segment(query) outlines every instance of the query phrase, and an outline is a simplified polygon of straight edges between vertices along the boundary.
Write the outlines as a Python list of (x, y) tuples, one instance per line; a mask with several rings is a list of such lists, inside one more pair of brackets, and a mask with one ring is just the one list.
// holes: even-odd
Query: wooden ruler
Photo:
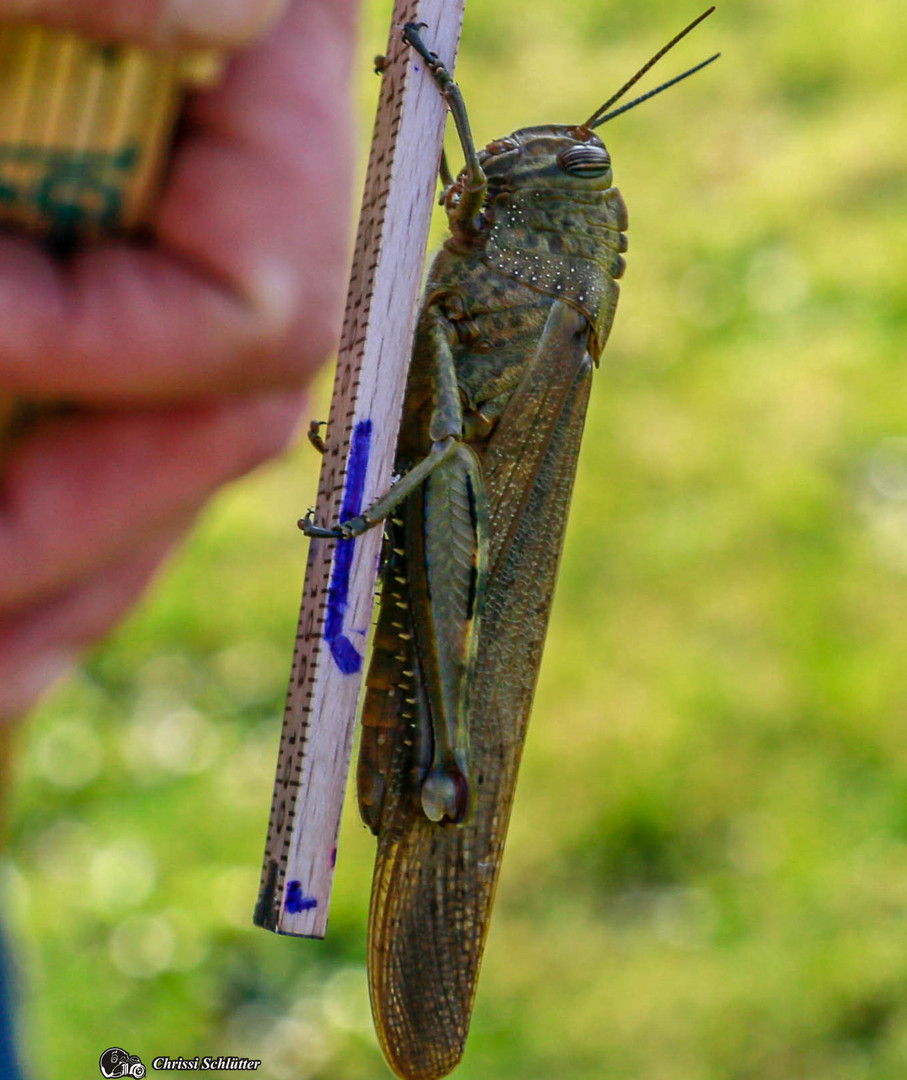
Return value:
[[(425, 38), (452, 70), (454, 64), (465, 0), (396, 0), (386, 56), (380, 67), (383, 78), (356, 241), (317, 503), (316, 521), (324, 526), (356, 515), (389, 487), (414, 328), (447, 108), (422, 63), (401, 40), (405, 22), (426, 23)], [(378, 528), (355, 540), (311, 540), (301, 610), (283, 725), (255, 924), (277, 932), (310, 937), (324, 937), (353, 732), (362, 683), (382, 537)]]

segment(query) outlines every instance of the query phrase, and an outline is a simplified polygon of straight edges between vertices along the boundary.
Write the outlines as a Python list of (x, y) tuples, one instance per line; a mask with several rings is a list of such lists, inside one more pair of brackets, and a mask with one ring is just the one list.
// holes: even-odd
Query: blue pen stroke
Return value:
[(316, 908), (318, 904), (317, 899), (303, 893), (301, 882), (297, 880), (288, 881), (286, 888), (285, 909), (289, 914), (296, 914)]
[[(337, 545), (328, 593), (326, 618), (324, 635), (332, 656), (343, 674), (355, 674), (362, 669), (363, 656), (344, 632), (344, 621), (348, 607), (351, 568), (355, 539), (339, 539)], [(370, 452), (372, 421), (367, 419), (357, 423), (353, 431), (340, 519), (346, 521), (360, 514)]]

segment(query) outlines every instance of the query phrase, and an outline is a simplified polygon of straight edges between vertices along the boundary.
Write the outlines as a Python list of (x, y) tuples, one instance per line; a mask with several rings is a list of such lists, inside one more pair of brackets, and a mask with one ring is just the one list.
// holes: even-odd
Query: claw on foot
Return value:
[(424, 22), (409, 22), (404, 25), (402, 36), (405, 42), (417, 51), (430, 66), (438, 64), (439, 60), (438, 55), (427, 47), (423, 41), (419, 32), (422, 28), (427, 30), (428, 24)]
[(305, 517), (298, 521), (298, 526), (303, 533), (311, 538), (328, 539), (353, 539), (361, 535), (373, 526), (363, 515), (327, 528), (315, 525), (313, 520), (314, 510), (310, 508)]
[(321, 538), (326, 539), (343, 537), (341, 536), (345, 535), (341, 532), (339, 527), (329, 528), (323, 528), (314, 524), (314, 508), (309, 508), (304, 518), (298, 520), (297, 524), (299, 529), (307, 536), (311, 538)]
[(308, 441), (322, 456), (325, 452), (325, 444), (319, 430), (322, 426), (326, 426), (326, 422), (314, 420), (310, 422), (307, 434)]

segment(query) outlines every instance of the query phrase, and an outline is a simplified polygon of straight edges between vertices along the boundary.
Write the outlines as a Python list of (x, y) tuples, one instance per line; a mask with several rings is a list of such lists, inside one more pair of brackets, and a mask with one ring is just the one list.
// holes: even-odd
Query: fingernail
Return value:
[(299, 273), (287, 263), (279, 260), (273, 260), (255, 267), (248, 274), (247, 294), (249, 304), (259, 320), (262, 335), (281, 335), (289, 331), (299, 306), (300, 290)]
[(244, 44), (262, 33), (283, 11), (287, 0), (170, 0), (166, 6), (165, 29), (168, 36), (188, 40), (195, 44), (232, 46)]

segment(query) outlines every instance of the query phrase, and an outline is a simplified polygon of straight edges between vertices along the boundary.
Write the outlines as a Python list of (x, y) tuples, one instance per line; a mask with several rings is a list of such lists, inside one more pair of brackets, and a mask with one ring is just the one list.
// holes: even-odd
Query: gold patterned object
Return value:
[(221, 72), (220, 56), (210, 52), (153, 51), (139, 46), (100, 44), (70, 33), (32, 26), (0, 26), (0, 222), (42, 234), (65, 245), (135, 228), (147, 220), (163, 175), (185, 87), (212, 84)]
[[(0, 226), (43, 236), (58, 254), (111, 234), (136, 230), (148, 221), (162, 180), (185, 89), (210, 86), (220, 78), (224, 58), (213, 50), (155, 51), (134, 45), (112, 45), (91, 41), (70, 32), (18, 25), (0, 27)], [(18, 431), (26, 429), (39, 412), (0, 389), (0, 460)]]

